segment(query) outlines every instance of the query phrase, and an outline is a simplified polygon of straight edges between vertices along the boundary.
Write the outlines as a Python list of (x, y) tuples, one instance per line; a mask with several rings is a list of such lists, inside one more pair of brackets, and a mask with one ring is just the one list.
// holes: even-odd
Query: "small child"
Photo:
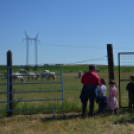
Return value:
[(129, 104), (129, 110), (133, 109), (132, 108), (132, 104), (134, 109), (134, 76), (130, 76), (130, 83), (127, 84), (126, 89), (127, 90), (128, 90)]
[(117, 88), (115, 86), (116, 82), (114, 80), (110, 80), (108, 84), (109, 84), (110, 89), (109, 90), (109, 94), (107, 103), (109, 108), (112, 110), (112, 115), (114, 111), (114, 114), (117, 114), (118, 105), (117, 96)]
[(100, 80), (101, 84), (98, 90), (99, 96), (100, 96), (99, 107), (99, 112), (98, 110), (99, 113), (103, 112), (106, 113), (107, 111), (107, 102), (106, 89), (107, 91), (106, 83), (105, 79), (101, 78)]

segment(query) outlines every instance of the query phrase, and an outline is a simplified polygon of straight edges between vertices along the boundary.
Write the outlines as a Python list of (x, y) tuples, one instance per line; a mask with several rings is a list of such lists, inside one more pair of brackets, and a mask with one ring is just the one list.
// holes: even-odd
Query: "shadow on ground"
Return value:
[(83, 118), (81, 114), (78, 114), (74, 115), (76, 114), (73, 114), (69, 115), (65, 115), (64, 117), (60, 116), (56, 117), (45, 117), (40, 120), (44, 122), (45, 121), (49, 121), (62, 120), (69, 120), (77, 118)]
[[(77, 114), (73, 113), (75, 114), (71, 113), (73, 114), (68, 114), (63, 117), (61, 115), (54, 117), (45, 117), (40, 120), (44, 122), (45, 121), (49, 121), (64, 120), (70, 120), (78, 118), (92, 118), (96, 119), (97, 117), (106, 118), (109, 116), (111, 116), (110, 112), (106, 113), (108, 114), (97, 114), (97, 113), (92, 116), (87, 116), (89, 115), (83, 116), (79, 113), (80, 114)], [(126, 122), (130, 123), (134, 123), (134, 117), (132, 118), (131, 118), (134, 114), (133, 112), (129, 112), (125, 110), (126, 111), (119, 110), (117, 116), (120, 115), (125, 115), (126, 113), (130, 114), (130, 119), (126, 118), (128, 119), (123, 118), (119, 120), (117, 120), (113, 123), (115, 124), (128, 123)]]
[(126, 124), (127, 126), (128, 122), (130, 124), (134, 124), (134, 117), (130, 119), (128, 119), (122, 118), (122, 119), (114, 121), (113, 125), (114, 124)]
[(65, 115), (63, 118), (62, 116), (56, 117), (45, 117), (40, 120), (44, 122), (44, 121), (47, 122), (45, 121), (50, 121), (63, 120), (70, 120), (78, 118), (84, 119), (85, 118), (92, 118), (96, 119), (96, 117), (103, 117), (101, 118), (109, 116), (109, 114), (106, 115), (102, 114), (95, 114), (92, 116), (87, 116), (89, 115), (82, 116), (82, 114), (68, 114), (70, 115)]
[(128, 122), (130, 124), (134, 124), (134, 111), (130, 111), (128, 110), (126, 111), (121, 111), (120, 115), (121, 114), (125, 114), (128, 113), (129, 115), (130, 116), (123, 117), (120, 119), (113, 122), (113, 124), (126, 124), (127, 126)]

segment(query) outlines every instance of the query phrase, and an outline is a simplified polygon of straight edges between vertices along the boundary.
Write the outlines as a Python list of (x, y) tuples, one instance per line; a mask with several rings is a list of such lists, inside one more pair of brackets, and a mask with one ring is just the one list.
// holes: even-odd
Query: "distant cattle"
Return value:
[(54, 81), (56, 78), (56, 73), (54, 72), (50, 72), (48, 76), (48, 79), (52, 78)]
[[(18, 79), (20, 84), (20, 82), (24, 82), (23, 83), (25, 82), (24, 79), (24, 78), (21, 73), (15, 72), (12, 73), (12, 78), (13, 80)], [(7, 77), (7, 73), (5, 73), (6, 79)]]
[(26, 74), (28, 72), (26, 70), (20, 69), (19, 72), (20, 73)]
[(79, 71), (78, 74), (78, 78), (81, 78), (82, 76), (82, 71)]
[(49, 73), (44, 71), (44, 72), (40, 74), (42, 80), (46, 78), (47, 80)]
[(28, 79), (31, 83), (31, 79), (36, 79), (34, 80), (38, 81), (39, 75), (38, 73), (30, 72), (27, 73), (28, 77)]
[(96, 69), (96, 72), (100, 72), (100, 70), (98, 69)]
[(44, 72), (49, 73), (51, 71), (47, 70), (44, 70)]
[(45, 78), (47, 79), (47, 80), (51, 78), (54, 80), (56, 79), (56, 73), (54, 72), (44, 72), (42, 73), (41, 74), (42, 81), (44, 77)]

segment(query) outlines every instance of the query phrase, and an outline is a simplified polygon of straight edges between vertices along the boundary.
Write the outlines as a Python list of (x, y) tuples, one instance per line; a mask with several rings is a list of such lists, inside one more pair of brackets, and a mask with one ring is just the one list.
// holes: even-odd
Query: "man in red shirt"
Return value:
[(90, 103), (89, 107), (89, 111), (88, 115), (93, 115), (94, 105), (94, 101), (96, 97), (95, 90), (97, 88), (97, 84), (98, 85), (102, 84), (100, 83), (100, 79), (99, 77), (95, 72), (96, 68), (95, 70), (95, 65), (89, 65), (89, 72), (84, 73), (84, 75), (82, 77), (81, 82), (83, 85), (82, 91), (80, 96), (82, 104), (82, 115), (85, 115), (86, 113), (86, 109), (88, 100), (88, 98)]

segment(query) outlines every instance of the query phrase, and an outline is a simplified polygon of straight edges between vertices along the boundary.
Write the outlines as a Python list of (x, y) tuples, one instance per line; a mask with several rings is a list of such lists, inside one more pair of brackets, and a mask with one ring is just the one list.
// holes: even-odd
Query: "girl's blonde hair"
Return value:
[(108, 84), (116, 85), (116, 84), (115, 80), (113, 80), (111, 79)]

